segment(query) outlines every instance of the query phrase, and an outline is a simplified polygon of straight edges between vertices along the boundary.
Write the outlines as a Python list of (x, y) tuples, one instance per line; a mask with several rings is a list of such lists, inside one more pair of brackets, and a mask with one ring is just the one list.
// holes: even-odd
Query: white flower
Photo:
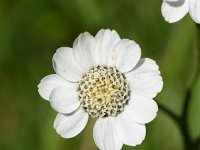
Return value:
[(123, 144), (134, 146), (141, 144), (145, 137), (146, 133), (145, 124), (153, 120), (156, 116), (158, 109), (156, 102), (152, 99), (162, 90), (163, 84), (159, 69), (155, 62), (148, 58), (141, 58), (141, 51), (139, 45), (133, 41), (126, 39), (120, 39), (119, 35), (113, 30), (100, 30), (95, 37), (94, 37), (87, 32), (80, 34), (73, 44), (73, 48), (65, 47), (59, 48), (53, 57), (53, 66), (56, 74), (49, 75), (42, 79), (38, 86), (40, 95), (45, 99), (49, 101), (53, 109), (59, 112), (55, 120), (54, 127), (59, 135), (65, 138), (70, 138), (75, 136), (81, 132), (85, 127), (88, 121), (89, 116), (97, 119), (93, 131), (94, 140), (99, 149), (104, 150), (118, 150), (122, 148)]
[(170, 23), (173, 23), (179, 21), (181, 19), (189, 12), (189, 13), (192, 18), (196, 23), (200, 23), (200, 0), (163, 0), (162, 7), (162, 14), (166, 21)]

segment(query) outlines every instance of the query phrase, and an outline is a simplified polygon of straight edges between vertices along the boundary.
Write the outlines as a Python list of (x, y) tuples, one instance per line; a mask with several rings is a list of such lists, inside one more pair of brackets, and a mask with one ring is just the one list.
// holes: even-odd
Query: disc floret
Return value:
[(120, 72), (114, 67), (97, 66), (91, 69), (83, 75), (82, 79), (80, 80), (79, 85), (78, 91), (79, 99), (83, 107), (93, 118), (102, 117), (112, 116), (116, 116), (121, 112), (122, 112), (129, 99), (129, 96), (130, 92), (128, 83), (124, 75)]

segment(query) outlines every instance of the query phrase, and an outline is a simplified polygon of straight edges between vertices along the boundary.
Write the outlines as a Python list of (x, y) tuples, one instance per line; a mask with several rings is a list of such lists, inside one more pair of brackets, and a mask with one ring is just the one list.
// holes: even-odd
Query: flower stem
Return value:
[(189, 88), (187, 88), (185, 97), (182, 111), (181, 116), (178, 116), (175, 114), (170, 110), (163, 106), (159, 104), (159, 108), (162, 110), (172, 118), (178, 125), (182, 134), (185, 146), (185, 150), (199, 150), (200, 148), (200, 136), (195, 140), (194, 141), (189, 133), (188, 120), (187, 121), (188, 116), (188, 112), (191, 100), (192, 90), (194, 88), (195, 84), (197, 81), (199, 77), (200, 73), (200, 26), (198, 23), (197, 25), (197, 41), (196, 60), (196, 69), (195, 74), (193, 78), (192, 82)]
[[(197, 76), (200, 74), (200, 24), (197, 24), (198, 35), (197, 36)], [(198, 78), (199, 77), (197, 77), (197, 78)]]
[(164, 112), (170, 116), (172, 120), (173, 119), (176, 123), (179, 123), (180, 118), (178, 117), (180, 116), (178, 116), (169, 109), (162, 105), (163, 104), (158, 104), (159, 108)]
[(87, 149), (91, 150), (89, 149), (95, 150), (97, 149), (95, 143), (90, 139), (93, 139), (93, 129), (95, 121), (95, 119), (90, 119), (88, 122), (87, 127), (84, 132), (85, 133), (80, 147), (80, 150), (89, 150)]
[(189, 88), (186, 93), (186, 94), (183, 107), (182, 114), (180, 118), (180, 120), (179, 124), (180, 128), (183, 138), (185, 146), (185, 150), (189, 150), (192, 148), (190, 147), (194, 147), (191, 149), (196, 150), (197, 150), (197, 147), (195, 146), (194, 145), (191, 137), (189, 133), (188, 120), (187, 121), (188, 116), (188, 112), (189, 106), (191, 99), (191, 89)]

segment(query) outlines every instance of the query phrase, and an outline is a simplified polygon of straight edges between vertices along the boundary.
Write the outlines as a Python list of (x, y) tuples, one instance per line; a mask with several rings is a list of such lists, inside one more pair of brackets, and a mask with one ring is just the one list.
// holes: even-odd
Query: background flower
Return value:
[(196, 23), (200, 23), (200, 1), (198, 0), (163, 0), (162, 7), (162, 14), (166, 21), (170, 23), (173, 23), (179, 21), (181, 19), (189, 12), (189, 13), (192, 18)]

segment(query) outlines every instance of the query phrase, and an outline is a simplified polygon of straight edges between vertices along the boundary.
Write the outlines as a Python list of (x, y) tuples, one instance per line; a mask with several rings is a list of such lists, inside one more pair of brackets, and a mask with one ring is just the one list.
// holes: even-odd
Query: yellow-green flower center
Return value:
[(123, 111), (124, 106), (128, 103), (130, 91), (128, 83), (124, 75), (125, 74), (120, 73), (115, 67), (110, 67), (98, 66), (91, 69), (87, 72), (84, 75), (79, 83), (78, 93), (79, 97), (79, 99), (84, 109), (94, 118), (99, 117), (116, 116), (122, 111)]

